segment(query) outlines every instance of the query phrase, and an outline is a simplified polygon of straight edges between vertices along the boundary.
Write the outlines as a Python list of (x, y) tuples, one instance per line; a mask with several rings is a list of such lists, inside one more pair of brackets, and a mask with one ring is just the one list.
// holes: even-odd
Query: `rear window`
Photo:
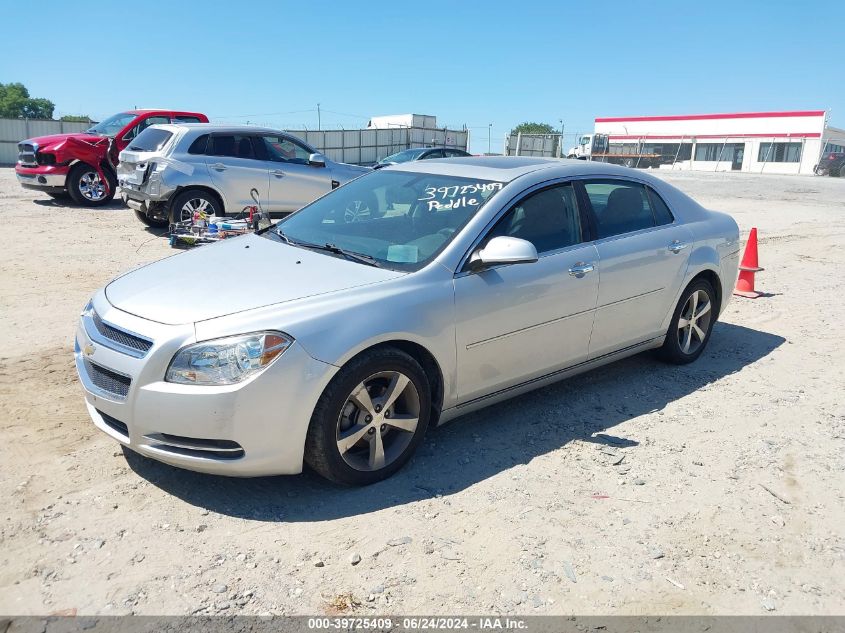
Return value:
[(193, 116), (181, 115), (177, 115), (173, 117), (173, 123), (200, 123), (201, 121), (199, 117)]
[(135, 151), (160, 151), (172, 137), (172, 133), (166, 130), (151, 127), (146, 129), (133, 140), (127, 149)]

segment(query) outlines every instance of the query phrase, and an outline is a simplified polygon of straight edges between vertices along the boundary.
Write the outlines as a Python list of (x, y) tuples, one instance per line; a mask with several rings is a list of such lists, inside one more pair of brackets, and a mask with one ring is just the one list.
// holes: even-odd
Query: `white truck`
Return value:
[(567, 158), (605, 162), (622, 165), (628, 167), (655, 167), (659, 165), (662, 157), (660, 153), (644, 153), (642, 143), (630, 144), (625, 144), (620, 152), (610, 152), (609, 136), (605, 134), (594, 133), (581, 136), (577, 145), (569, 149), (567, 153)]

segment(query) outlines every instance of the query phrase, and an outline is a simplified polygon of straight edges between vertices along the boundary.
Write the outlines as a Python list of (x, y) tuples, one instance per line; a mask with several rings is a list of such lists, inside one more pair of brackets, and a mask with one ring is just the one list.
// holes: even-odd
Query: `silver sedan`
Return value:
[[(691, 363), (704, 351), (716, 319), (729, 300), (737, 275), (740, 244), (737, 225), (730, 216), (705, 209), (675, 188), (642, 172), (596, 163), (525, 158), (466, 158), (416, 162), (375, 171), (344, 185), (264, 231), (170, 257), (124, 275), (97, 292), (82, 313), (76, 337), (76, 363), (94, 425), (124, 445), (148, 457), (191, 470), (240, 476), (299, 473), (305, 463), (329, 479), (352, 485), (368, 484), (392, 475), (411, 457), (428, 429), (471, 411), (650, 348), (671, 363)], [(378, 212), (353, 222), (343, 213), (350, 200), (374, 199)]]

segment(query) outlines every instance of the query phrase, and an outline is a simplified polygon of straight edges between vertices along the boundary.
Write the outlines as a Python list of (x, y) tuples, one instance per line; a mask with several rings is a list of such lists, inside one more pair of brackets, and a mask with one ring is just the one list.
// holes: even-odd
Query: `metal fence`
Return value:
[(393, 128), (342, 130), (285, 130), (302, 139), (332, 160), (348, 163), (364, 165), (371, 165), (390, 155), (406, 149), (433, 146), (440, 146), (468, 151), (470, 133), (466, 130), (452, 130), (444, 128), (397, 127)]
[(91, 123), (85, 122), (70, 122), (51, 120), (22, 119), (0, 118), (0, 165), (12, 165), (16, 163), (18, 155), (17, 143), (23, 140), (38, 136), (77, 132), (83, 131), (91, 127)]
[(561, 134), (520, 134), (506, 136), (504, 146), (506, 156), (561, 157), (563, 154)]

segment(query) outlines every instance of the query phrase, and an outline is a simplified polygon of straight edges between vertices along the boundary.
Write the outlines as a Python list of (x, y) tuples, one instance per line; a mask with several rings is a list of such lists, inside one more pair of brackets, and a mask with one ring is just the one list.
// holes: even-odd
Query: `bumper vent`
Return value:
[(83, 362), (88, 377), (95, 386), (104, 392), (116, 398), (121, 400), (125, 399), (128, 393), (131, 382), (131, 378), (105, 368), (92, 362), (86, 358)]
[(92, 317), (92, 321), (98, 333), (104, 338), (115, 343), (120, 346), (136, 352), (135, 356), (142, 356), (146, 354), (152, 346), (153, 342), (109, 325), (100, 318), (98, 314), (94, 313)]
[(129, 436), (128, 428), (126, 424), (107, 414), (97, 409), (97, 413), (102, 417), (104, 423), (112, 429), (122, 435), (128, 440)]
[(223, 440), (186, 437), (162, 433), (156, 433), (145, 436), (146, 439), (151, 441), (150, 447), (174, 454), (218, 460), (231, 460), (243, 457), (245, 453), (242, 447), (236, 442), (229, 440)]

